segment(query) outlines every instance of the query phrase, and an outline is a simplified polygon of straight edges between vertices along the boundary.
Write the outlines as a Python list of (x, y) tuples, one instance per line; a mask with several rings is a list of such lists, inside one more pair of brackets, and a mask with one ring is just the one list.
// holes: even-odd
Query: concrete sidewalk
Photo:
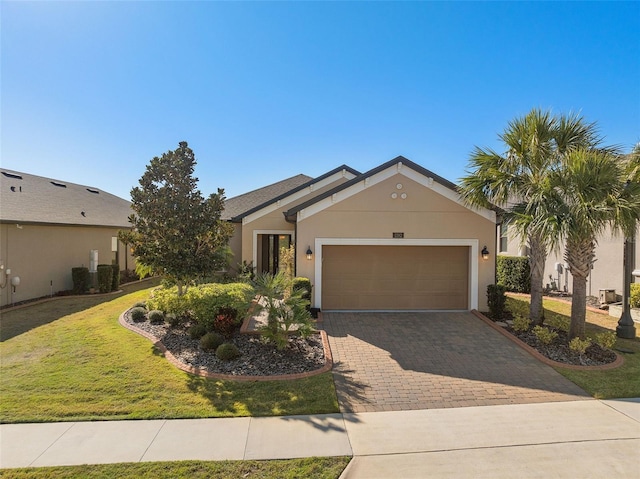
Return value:
[(640, 470), (640, 399), (602, 401), (598, 400), (405, 411), (278, 417), (178, 420), (83, 422), (0, 425), (0, 468), (149, 461), (273, 459), (318, 456), (355, 456), (341, 477), (350, 478), (489, 477), (638, 477)]

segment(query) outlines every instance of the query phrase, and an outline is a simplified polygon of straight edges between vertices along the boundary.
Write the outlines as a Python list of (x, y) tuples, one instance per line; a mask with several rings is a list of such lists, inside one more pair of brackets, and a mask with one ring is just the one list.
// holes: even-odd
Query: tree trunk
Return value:
[(571, 312), (571, 319), (569, 331), (569, 338), (570, 340), (576, 337), (584, 338), (585, 334), (586, 310), (586, 277), (579, 275), (573, 275), (572, 299)]
[(584, 239), (573, 239), (569, 238), (566, 244), (565, 255), (564, 255), (573, 279), (572, 295), (571, 318), (569, 333), (569, 340), (577, 337), (584, 338), (585, 334), (586, 310), (586, 281), (590, 271), (592, 261), (595, 255), (595, 242), (592, 238)]
[(529, 317), (533, 326), (538, 325), (542, 325), (544, 321), (543, 296), (543, 283), (544, 267), (546, 259), (546, 248), (543, 242), (537, 237), (529, 237), (529, 260), (531, 275), (531, 295), (530, 312)]

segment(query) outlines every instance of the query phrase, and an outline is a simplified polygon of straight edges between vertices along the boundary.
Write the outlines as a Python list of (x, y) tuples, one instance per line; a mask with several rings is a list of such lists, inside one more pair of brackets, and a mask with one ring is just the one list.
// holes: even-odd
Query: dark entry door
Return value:
[(283, 249), (288, 249), (291, 244), (291, 235), (281, 234), (267, 234), (261, 235), (261, 272), (276, 274), (279, 270), (281, 259)]

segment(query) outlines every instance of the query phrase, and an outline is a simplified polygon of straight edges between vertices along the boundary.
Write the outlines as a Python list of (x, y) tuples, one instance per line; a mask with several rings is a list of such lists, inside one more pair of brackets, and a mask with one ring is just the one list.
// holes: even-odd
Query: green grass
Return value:
[(125, 479), (147, 478), (152, 479), (198, 478), (235, 479), (239, 478), (256, 479), (337, 479), (351, 459), (343, 456), (334, 458), (312, 458), (285, 460), (255, 461), (222, 461), (216, 462), (194, 461), (139, 463), (32, 468), (0, 470), (0, 477), (8, 479), (110, 479), (114, 478)]
[[(624, 364), (616, 369), (606, 370), (575, 370), (559, 367), (555, 368), (558, 372), (582, 388), (594, 397), (600, 399), (617, 398), (640, 397), (640, 325), (636, 325), (636, 339), (626, 339), (618, 338), (614, 348), (632, 351), (632, 353), (620, 353), (624, 359)], [(545, 324), (568, 330), (571, 305), (566, 302), (545, 298), (544, 302), (545, 316)], [(586, 333), (588, 337), (592, 337), (597, 333), (605, 331), (615, 331), (618, 319), (608, 315), (587, 310), (586, 317)], [(507, 301), (507, 309), (528, 316), (528, 299), (509, 297)]]
[(121, 419), (186, 418), (285, 415), (338, 412), (338, 407), (331, 372), (300, 380), (259, 382), (243, 382), (208, 379), (182, 372), (170, 364), (153, 346), (150, 341), (120, 326), (118, 320), (120, 313), (135, 303), (148, 298), (149, 288), (114, 298), (109, 297), (87, 309), (78, 306), (77, 299), (70, 299), (76, 312), (54, 319), (48, 310), (68, 312), (64, 307), (66, 299), (4, 312), (0, 321), (0, 328), (15, 332), (20, 321), (31, 321), (33, 325), (20, 334), (7, 334), (10, 338), (3, 341), (0, 348), (0, 422), (7, 423)]

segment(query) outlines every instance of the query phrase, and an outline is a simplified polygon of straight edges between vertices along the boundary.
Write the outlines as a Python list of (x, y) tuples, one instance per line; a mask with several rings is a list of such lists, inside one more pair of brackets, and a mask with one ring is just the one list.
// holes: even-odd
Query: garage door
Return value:
[(469, 248), (457, 246), (397, 246), (325, 245), (323, 249), (322, 272), (322, 310), (435, 310), (468, 309), (469, 267)]

